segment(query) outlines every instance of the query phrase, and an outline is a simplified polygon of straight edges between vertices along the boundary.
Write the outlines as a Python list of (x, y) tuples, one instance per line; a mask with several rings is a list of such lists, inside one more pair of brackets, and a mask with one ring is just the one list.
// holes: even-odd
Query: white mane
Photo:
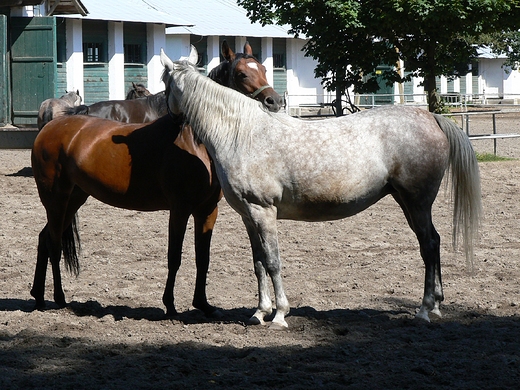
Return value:
[(202, 75), (195, 69), (183, 63), (181, 69), (172, 73), (177, 84), (182, 86), (182, 98), (180, 102), (180, 110), (185, 114), (194, 130), (203, 143), (211, 138), (211, 144), (228, 149), (236, 149), (237, 144), (248, 144), (250, 140), (250, 130), (264, 118), (270, 115), (259, 102), (245, 96), (238, 92), (226, 87), (221, 86), (209, 78)]

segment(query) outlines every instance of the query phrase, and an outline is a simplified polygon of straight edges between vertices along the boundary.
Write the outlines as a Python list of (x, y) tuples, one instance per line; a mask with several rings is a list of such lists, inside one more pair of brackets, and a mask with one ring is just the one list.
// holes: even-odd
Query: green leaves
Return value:
[[(290, 25), (292, 33), (305, 35), (309, 40), (304, 48), (305, 54), (317, 60), (316, 76), (322, 78), (327, 89), (345, 89), (353, 85), (357, 92), (373, 92), (377, 85), (371, 77), (379, 65), (395, 66), (398, 60), (403, 60), (407, 71), (426, 78), (425, 85), (428, 91), (436, 86), (433, 81), (437, 75), (454, 76), (467, 72), (467, 65), (476, 57), (476, 46), (486, 44), (495, 50), (509, 54), (512, 63), (520, 59), (520, 46), (518, 32), (520, 28), (520, 0), (303, 0), (295, 1), (273, 0), (238, 0), (238, 4), (244, 7), (252, 20), (266, 24), (273, 23)], [(384, 71), (382, 75), (388, 82), (402, 81), (396, 71)]]

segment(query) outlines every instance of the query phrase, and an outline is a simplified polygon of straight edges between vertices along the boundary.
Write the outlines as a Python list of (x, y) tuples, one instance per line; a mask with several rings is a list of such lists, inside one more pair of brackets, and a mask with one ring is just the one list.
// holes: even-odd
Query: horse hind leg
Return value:
[[(80, 239), (75, 232), (75, 215), (80, 206), (85, 202), (88, 197), (84, 192), (76, 188), (70, 196), (53, 196), (54, 204), (61, 206), (61, 212), (48, 213), (48, 223), (41, 232), (39, 236), (37, 262), (33, 287), (30, 294), (36, 299), (35, 309), (42, 309), (45, 307), (44, 294), (46, 271), (49, 259), (50, 259), (53, 274), (54, 302), (61, 308), (66, 306), (65, 295), (62, 286), (62, 281), (60, 267), (60, 263), (62, 252), (62, 243), (67, 249), (65, 258), (68, 269), (73, 270), (77, 274), (78, 267), (76, 255), (76, 262), (71, 262), (70, 254), (76, 252), (70, 248), (75, 247), (75, 239)], [(53, 210), (60, 210), (59, 207)]]
[(41, 232), (40, 231), (37, 252), (37, 261), (34, 278), (33, 286), (30, 292), (36, 301), (34, 309), (38, 310), (42, 310), (46, 307), (44, 296), (46, 273), (49, 260), (50, 259), (53, 273), (54, 291), (54, 300), (60, 308), (66, 306), (64, 293), (61, 284), (61, 276), (59, 268), (59, 261), (61, 257), (61, 245), (60, 241), (53, 238), (50, 229), (48, 222)]
[(80, 247), (79, 235), (77, 228), (77, 211), (85, 202), (89, 195), (75, 186), (67, 203), (67, 207), (63, 223), (64, 229), (60, 229), (62, 234), (55, 238), (57, 240), (52, 245), (52, 251), (50, 256), (53, 274), (54, 288), (54, 299), (56, 304), (60, 307), (66, 307), (66, 301), (62, 286), (61, 273), (59, 264), (63, 252), (66, 267), (69, 272), (77, 277), (79, 274), (79, 265), (78, 254)]
[(394, 197), (403, 210), (409, 225), (416, 235), (419, 243), (421, 256), (425, 266), (425, 274), (424, 293), (421, 307), (415, 317), (429, 322), (429, 312), (441, 317), (440, 304), (444, 299), (442, 284), (440, 258), (440, 237), (433, 224), (432, 219), (431, 210), (433, 201), (428, 201), (424, 199), (414, 201), (405, 199), (402, 195), (394, 194)]
[(49, 257), (49, 238), (47, 224), (42, 230), (39, 235), (37, 251), (37, 260), (35, 272), (33, 285), (29, 294), (34, 297), (36, 301), (34, 309), (39, 310), (43, 310), (45, 307), (44, 293), (46, 274)]

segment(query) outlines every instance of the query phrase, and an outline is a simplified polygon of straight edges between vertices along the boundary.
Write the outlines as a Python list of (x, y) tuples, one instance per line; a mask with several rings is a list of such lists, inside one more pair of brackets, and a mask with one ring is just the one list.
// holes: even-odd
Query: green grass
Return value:
[(495, 155), (491, 153), (476, 153), (477, 160), (480, 162), (491, 162), (504, 161), (508, 161), (515, 160), (512, 158)]

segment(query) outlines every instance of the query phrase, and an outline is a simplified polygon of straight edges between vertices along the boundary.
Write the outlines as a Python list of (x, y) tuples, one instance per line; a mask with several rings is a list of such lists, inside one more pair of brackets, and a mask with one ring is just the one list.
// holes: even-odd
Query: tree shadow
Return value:
[[(220, 342), (220, 337), (203, 338), (208, 334), (225, 333), (232, 338), (237, 328), (232, 325), (225, 329), (221, 327), (197, 328), (181, 336), (179, 342), (142, 340), (127, 343), (104, 338), (97, 340), (49, 333), (49, 329), (26, 328), (14, 335), (0, 328), (0, 388), (51, 388), (55, 389), (84, 388), (192, 388), (263, 389), (271, 388), (304, 389), (308, 388), (359, 389), (375, 388), (393, 389), (516, 388), (520, 379), (520, 340), (517, 336), (520, 329), (520, 318), (483, 317), (472, 323), (443, 322), (426, 325), (413, 321), (408, 311), (388, 311), (371, 309), (318, 311), (311, 307), (301, 307), (294, 309), (290, 319), (292, 330), (288, 333), (271, 331), (260, 327), (253, 327), (241, 334), (248, 341)], [(103, 306), (93, 300), (85, 303), (72, 302), (70, 308), (79, 315), (103, 316), (107, 314), (130, 318), (155, 320), (160, 317), (159, 309), (148, 308), (136, 309), (125, 306)], [(231, 318), (240, 318), (251, 315), (251, 309), (239, 308), (225, 312)], [(193, 313), (180, 313), (188, 321)], [(172, 326), (171, 331), (180, 332), (183, 327)]]

